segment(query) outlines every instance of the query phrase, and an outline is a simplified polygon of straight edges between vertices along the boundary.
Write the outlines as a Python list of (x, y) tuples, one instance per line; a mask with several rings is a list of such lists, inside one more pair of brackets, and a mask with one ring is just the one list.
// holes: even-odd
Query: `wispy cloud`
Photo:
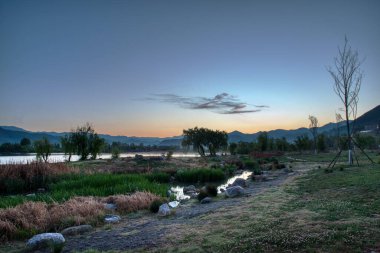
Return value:
[(234, 114), (253, 113), (261, 111), (265, 108), (270, 107), (266, 105), (251, 105), (238, 99), (238, 98), (227, 93), (222, 93), (210, 98), (206, 97), (187, 97), (181, 96), (174, 94), (154, 94), (144, 100), (156, 101), (175, 104), (183, 108), (189, 109), (200, 110), (209, 110), (221, 114)]

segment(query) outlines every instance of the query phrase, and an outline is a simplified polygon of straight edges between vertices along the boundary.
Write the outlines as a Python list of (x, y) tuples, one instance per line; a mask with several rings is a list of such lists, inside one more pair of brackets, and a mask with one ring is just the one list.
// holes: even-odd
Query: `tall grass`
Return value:
[(224, 180), (226, 176), (224, 172), (220, 169), (209, 169), (202, 168), (198, 169), (184, 170), (179, 170), (176, 175), (176, 179), (180, 182), (190, 183), (205, 182), (215, 182)]
[(27, 238), (37, 233), (46, 232), (60, 231), (65, 228), (71, 226), (85, 224), (90, 224), (94, 225), (102, 223), (102, 216), (105, 214), (104, 203), (116, 203), (118, 213), (127, 213), (149, 208), (150, 205), (153, 201), (161, 199), (157, 195), (147, 192), (137, 192), (130, 195), (119, 195), (101, 198), (91, 197), (75, 197), (61, 204), (56, 203), (50, 204), (39, 202), (27, 202), (15, 207), (0, 210), (0, 242), (15, 239)]
[(69, 174), (61, 175), (55, 182), (51, 182), (48, 186), (49, 192), (42, 194), (37, 194), (31, 197), (27, 197), (22, 195), (4, 196), (0, 196), (0, 208), (12, 207), (23, 203), (27, 201), (40, 201), (48, 203), (59, 202), (63, 202), (75, 196), (97, 196), (102, 197), (120, 194), (127, 194), (142, 191), (149, 192), (161, 196), (166, 196), (166, 193), (169, 186), (163, 183), (157, 183), (157, 181), (165, 181), (170, 176), (165, 176), (162, 174), (119, 174), (97, 173), (95, 174)]
[(139, 191), (147, 191), (158, 195), (165, 196), (169, 185), (150, 182), (144, 175), (132, 174), (116, 174), (98, 173), (90, 175), (73, 174), (64, 176), (57, 182), (50, 185), (51, 191), (50, 196), (57, 201), (61, 201), (69, 198), (73, 196), (106, 196), (118, 194), (132, 193)]
[(0, 165), (0, 194), (11, 194), (27, 192), (34, 191), (40, 188), (45, 188), (60, 175), (68, 173), (75, 171), (63, 163), (51, 163), (53, 164), (46, 163), (32, 162), (34, 163), (22, 164), (12, 164)]

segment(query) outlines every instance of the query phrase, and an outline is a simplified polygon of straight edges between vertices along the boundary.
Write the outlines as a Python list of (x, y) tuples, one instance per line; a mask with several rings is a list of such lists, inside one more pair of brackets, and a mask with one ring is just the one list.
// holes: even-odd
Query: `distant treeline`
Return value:
[[(122, 143), (118, 142), (114, 142), (111, 144), (107, 144), (109, 143), (104, 144), (101, 150), (101, 153), (111, 153), (116, 146), (121, 152), (139, 152), (160, 151), (164, 151), (175, 150), (179, 148), (175, 146), (169, 146), (145, 145), (141, 143), (140, 145)], [(19, 154), (34, 153), (36, 152), (35, 147), (31, 141), (27, 138), (23, 138), (19, 143), (4, 143), (0, 145), (0, 154)], [(61, 144), (52, 144), (52, 153), (63, 153), (64, 150)]]
[[(296, 140), (292, 143), (288, 142), (285, 138), (270, 138), (266, 132), (262, 132), (258, 137), (256, 142), (247, 142), (229, 143), (229, 150), (231, 154), (249, 154), (253, 152), (279, 151), (284, 152), (298, 151), (299, 152), (314, 150), (314, 141), (306, 135), (298, 136)], [(316, 146), (317, 151), (324, 152), (335, 149), (335, 150), (340, 148), (346, 150), (347, 148), (347, 136), (331, 136), (323, 134), (319, 134), (317, 137)], [(362, 148), (369, 149), (378, 149), (379, 147), (380, 141), (378, 136), (367, 134), (357, 134), (354, 135), (355, 142)]]

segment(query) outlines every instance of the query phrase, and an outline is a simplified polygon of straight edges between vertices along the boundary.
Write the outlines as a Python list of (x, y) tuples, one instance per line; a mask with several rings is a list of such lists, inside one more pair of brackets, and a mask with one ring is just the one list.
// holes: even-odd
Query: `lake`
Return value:
[[(24, 164), (30, 162), (36, 161), (36, 156), (33, 152), (29, 154), (18, 155), (8, 156), (4, 156), (0, 155), (0, 164), (17, 163), (22, 163)], [(121, 153), (120, 156), (121, 158), (126, 157), (133, 157), (137, 154), (145, 157), (160, 156), (166, 152), (128, 152), (126, 153)], [(68, 158), (62, 153), (55, 153), (48, 157), (48, 161), (54, 163), (59, 162), (63, 162)], [(199, 154), (190, 152), (174, 152), (172, 157), (199, 157)], [(97, 159), (110, 159), (112, 154), (107, 153), (99, 155)], [(71, 157), (71, 161), (78, 161), (80, 156), (74, 155)]]

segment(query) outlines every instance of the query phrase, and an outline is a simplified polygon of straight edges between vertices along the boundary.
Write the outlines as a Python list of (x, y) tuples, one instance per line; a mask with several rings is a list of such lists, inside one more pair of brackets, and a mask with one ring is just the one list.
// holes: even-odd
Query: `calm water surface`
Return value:
[[(22, 163), (24, 164), (30, 162), (36, 161), (36, 155), (32, 153), (28, 154), (11, 156), (1, 156), (0, 154), (0, 164), (17, 163)], [(145, 157), (160, 156), (165, 153), (161, 152), (131, 152), (129, 153), (122, 153), (121, 152), (120, 157), (134, 157), (137, 153), (138, 155), (142, 155)], [(54, 153), (56, 154), (52, 154), (49, 158), (49, 162), (64, 162), (67, 158), (68, 157), (61, 153)], [(199, 157), (199, 154), (194, 153), (174, 152), (173, 157)], [(111, 158), (111, 154), (102, 154), (98, 156), (98, 159), (109, 159)], [(79, 160), (79, 156), (75, 155), (71, 156), (71, 161), (77, 161)]]

